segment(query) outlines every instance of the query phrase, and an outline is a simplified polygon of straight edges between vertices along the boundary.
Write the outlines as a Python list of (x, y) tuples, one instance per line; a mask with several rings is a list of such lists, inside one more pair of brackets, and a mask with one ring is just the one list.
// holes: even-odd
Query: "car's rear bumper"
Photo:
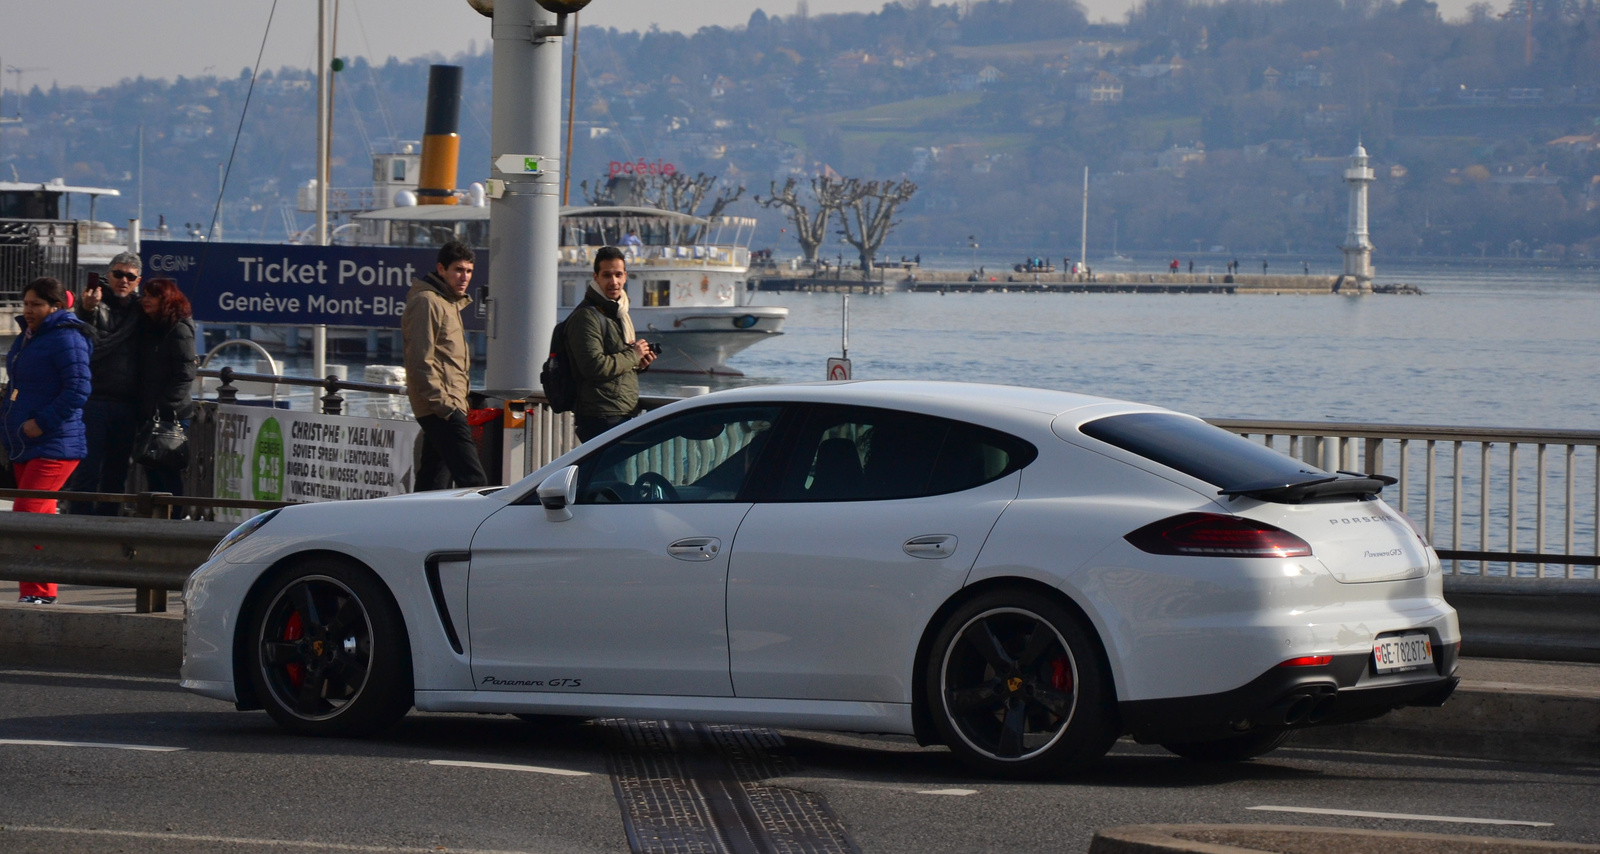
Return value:
[(1335, 655), (1329, 665), (1274, 667), (1240, 688), (1216, 694), (1122, 702), (1118, 706), (1123, 731), (1142, 742), (1204, 741), (1264, 728), (1297, 728), (1344, 723), (1372, 718), (1403, 706), (1441, 706), (1460, 682), (1456, 672), (1459, 644), (1435, 645), (1436, 659), (1432, 668), (1395, 674), (1374, 674), (1370, 655), (1358, 654)]

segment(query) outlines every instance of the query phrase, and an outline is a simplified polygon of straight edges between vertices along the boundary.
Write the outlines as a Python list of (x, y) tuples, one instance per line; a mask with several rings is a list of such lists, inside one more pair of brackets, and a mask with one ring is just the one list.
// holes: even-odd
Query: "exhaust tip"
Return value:
[(1307, 722), (1315, 724), (1327, 719), (1333, 712), (1337, 704), (1337, 697), (1333, 694), (1325, 694), (1315, 700), (1307, 717)]

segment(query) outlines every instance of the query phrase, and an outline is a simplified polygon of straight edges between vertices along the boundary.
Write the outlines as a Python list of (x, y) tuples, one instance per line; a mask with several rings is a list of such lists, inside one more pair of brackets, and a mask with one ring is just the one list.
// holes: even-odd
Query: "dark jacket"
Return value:
[(623, 338), (622, 326), (617, 321), (618, 303), (605, 298), (593, 288), (589, 288), (583, 301), (569, 316), (565, 327), (573, 369), (578, 381), (578, 393), (573, 414), (584, 416), (619, 416), (632, 414), (639, 405), (637, 372), (641, 360)]
[[(31, 338), (21, 317), (16, 318), (21, 328), (7, 357), (8, 380), (0, 406), (1, 437), (9, 459), (16, 461), (40, 459), (74, 460), (83, 458), (87, 451), (82, 409), (90, 393), (90, 362), (93, 333), (70, 311), (58, 311), (48, 316)], [(31, 418), (44, 432), (39, 438), (26, 438), (21, 426)]]
[(137, 293), (119, 299), (105, 287), (103, 301), (92, 311), (77, 310), (77, 316), (94, 332), (95, 344), (90, 363), (92, 382), (91, 399), (134, 403), (137, 397), (136, 338), (143, 314)]
[(183, 319), (169, 325), (142, 315), (135, 339), (136, 355), (138, 416), (143, 423), (158, 413), (174, 415), (183, 421), (192, 418), (195, 410), (192, 397), (192, 384), (197, 372), (197, 363), (195, 342), (196, 330), (192, 319)]

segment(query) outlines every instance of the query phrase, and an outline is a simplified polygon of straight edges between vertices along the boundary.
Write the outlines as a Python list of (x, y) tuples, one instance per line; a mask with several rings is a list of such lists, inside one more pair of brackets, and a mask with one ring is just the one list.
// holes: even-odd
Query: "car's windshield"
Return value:
[(1085, 423), (1080, 429), (1082, 433), (1220, 487), (1225, 490), (1268, 483), (1288, 484), (1326, 477), (1326, 472), (1192, 417), (1157, 412), (1114, 415)]

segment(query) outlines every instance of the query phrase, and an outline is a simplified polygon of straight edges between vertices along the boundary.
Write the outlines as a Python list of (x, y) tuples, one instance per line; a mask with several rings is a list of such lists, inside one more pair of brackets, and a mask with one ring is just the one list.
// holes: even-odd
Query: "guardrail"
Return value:
[[(1600, 431), (1510, 429), (1232, 419), (1210, 419), (1210, 423), (1253, 439), (1327, 470), (1353, 470), (1397, 476), (1398, 482), (1385, 497), (1420, 524), (1452, 574), (1517, 578), (1546, 578), (1548, 565), (1564, 566), (1556, 577), (1595, 580), (1600, 560)], [(1562, 551), (1552, 553), (1550, 545), (1560, 543)], [(1523, 544), (1532, 544), (1532, 552), (1520, 550)], [(1587, 542), (1587, 553), (1577, 548)]]
[(211, 550), (233, 527), (232, 523), (88, 516), (61, 516), (33, 513), (0, 513), (0, 579), (135, 588), (135, 610), (142, 613), (166, 611), (166, 591), (181, 589), (188, 576), (209, 558)]

